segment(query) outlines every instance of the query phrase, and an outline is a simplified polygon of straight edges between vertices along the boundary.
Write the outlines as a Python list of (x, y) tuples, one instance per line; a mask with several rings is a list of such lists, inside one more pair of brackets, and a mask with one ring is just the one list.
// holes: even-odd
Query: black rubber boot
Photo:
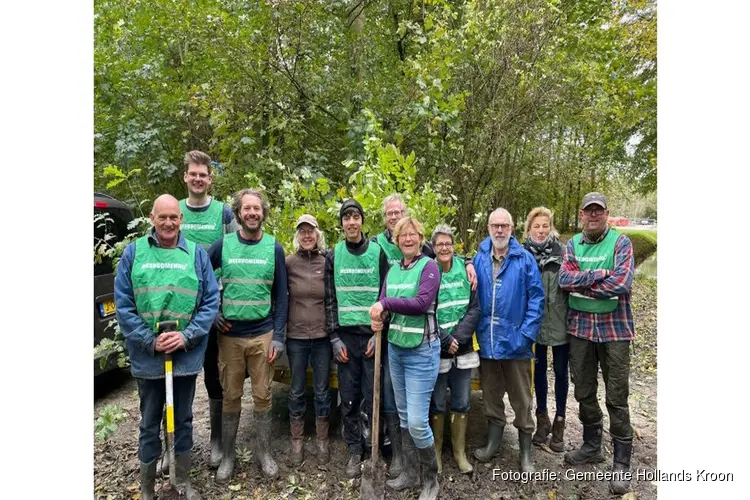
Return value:
[(520, 456), (520, 468), (521, 472), (534, 473), (534, 467), (532, 457), (532, 434), (519, 430), (518, 433)]
[(386, 481), (386, 485), (395, 491), (400, 491), (409, 488), (417, 488), (420, 484), (420, 474), (418, 452), (408, 429), (400, 428), (402, 444), (402, 459), (403, 467), (401, 473), (398, 477)]
[(400, 434), (400, 419), (397, 413), (386, 413), (385, 415), (388, 432), (390, 437), (392, 454), (391, 462), (387, 473), (389, 478), (394, 478), (398, 477), (403, 469), (403, 463), (402, 440)]
[(630, 470), (630, 466), (632, 451), (632, 440), (626, 441), (625, 440), (613, 439), (614, 450), (613, 463), (613, 472), (615, 473), (610, 481), (610, 489), (612, 493), (619, 495), (623, 495), (630, 490), (630, 480), (626, 479), (624, 473)]
[(580, 465), (590, 463), (596, 463), (601, 462), (605, 459), (602, 454), (602, 433), (603, 425), (601, 421), (591, 425), (584, 425), (583, 434), (583, 445), (578, 449), (564, 454), (564, 462), (573, 465)]
[(422, 449), (418, 449), (422, 478), (422, 489), (418, 500), (436, 500), (439, 492), (438, 471), (438, 464), (436, 451), (434, 446)]
[(222, 444), (222, 410), (223, 400), (219, 399), (209, 399), (210, 419), (210, 458), (209, 467), (214, 469), (219, 467), (223, 455)]
[(157, 460), (155, 460), (150, 463), (140, 463), (140, 484), (141, 500), (154, 500), (155, 496), (154, 495), (155, 482), (157, 470)]
[(190, 483), (189, 473), (191, 460), (189, 452), (184, 454), (175, 456), (175, 464), (176, 486), (180, 489), (187, 500), (202, 500), (200, 494), (196, 491), (195, 491)]
[(505, 426), (500, 426), (488, 421), (488, 433), (487, 444), (482, 448), (476, 449), (474, 453), (475, 458), (481, 462), (488, 462), (499, 453)]
[(240, 417), (240, 412), (234, 413), (223, 413), (222, 418), (222, 446), (223, 448), (222, 459), (215, 477), (216, 482), (222, 484), (227, 482), (231, 479), (235, 465), (236, 453), (235, 446)]
[(274, 479), (278, 476), (278, 467), (270, 452), (270, 437), (271, 431), (270, 427), (271, 421), (271, 410), (261, 413), (255, 412), (256, 446), (256, 461), (261, 468), (263, 473), (267, 478)]

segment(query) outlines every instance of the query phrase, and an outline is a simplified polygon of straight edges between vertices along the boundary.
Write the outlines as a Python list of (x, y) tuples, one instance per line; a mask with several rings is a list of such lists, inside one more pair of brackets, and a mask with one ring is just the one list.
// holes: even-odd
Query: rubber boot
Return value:
[(520, 455), (519, 460), (521, 472), (532, 473), (534, 472), (534, 467), (532, 457), (532, 436), (530, 432), (526, 432), (519, 430), (518, 433)]
[(387, 473), (389, 478), (397, 478), (403, 469), (403, 461), (402, 440), (400, 434), (400, 419), (397, 413), (386, 413), (385, 415), (388, 432), (390, 437), (392, 454), (390, 465)]
[(610, 481), (610, 489), (613, 494), (623, 495), (630, 490), (630, 480), (625, 478), (624, 473), (630, 470), (630, 466), (632, 451), (632, 440), (626, 441), (625, 440), (613, 439), (614, 450), (613, 457), (613, 472), (615, 473)]
[(436, 500), (439, 492), (438, 473), (438, 464), (437, 455), (434, 447), (423, 448), (418, 450), (422, 476), (422, 489), (418, 500)]
[(200, 494), (194, 490), (190, 482), (189, 474), (191, 458), (189, 452), (184, 454), (175, 456), (175, 465), (176, 485), (182, 492), (187, 500), (201, 500)]
[(537, 413), (536, 416), (537, 424), (536, 431), (533, 436), (533, 444), (538, 445), (546, 444), (550, 433), (551, 427), (551, 423), (548, 414), (546, 410)]
[(347, 463), (345, 472), (347, 477), (351, 479), (361, 476), (362, 454), (362, 446), (349, 446), (349, 459)]
[(583, 444), (579, 449), (565, 453), (564, 458), (565, 463), (573, 465), (580, 465), (590, 463), (596, 463), (601, 462), (605, 459), (602, 454), (602, 433), (603, 425), (601, 420), (598, 423), (590, 425), (584, 425), (583, 434)]
[(444, 414), (441, 413), (432, 415), (430, 421), (434, 438), (434, 447), (437, 458), (437, 469), (438, 473), (442, 473), (442, 452), (444, 433)]
[(149, 463), (140, 462), (140, 484), (141, 500), (154, 500), (155, 496), (154, 492), (157, 469), (157, 459)]
[(209, 467), (214, 469), (219, 467), (222, 457), (222, 410), (223, 400), (219, 399), (209, 399), (210, 421), (210, 456)]
[(300, 417), (290, 417), (290, 423), (291, 445), (290, 459), (293, 465), (298, 466), (303, 463), (303, 445), (304, 423), (304, 416)]
[(473, 472), (473, 467), (466, 457), (466, 433), (468, 418), (467, 413), (451, 413), (450, 427), (451, 429), (451, 442), (453, 451), (453, 455), (456, 462), (461, 473), (469, 473)]
[(491, 422), (488, 422), (488, 434), (487, 443), (484, 447), (476, 449), (474, 453), (475, 458), (481, 462), (488, 462), (499, 453), (505, 426), (500, 426)]
[(169, 471), (169, 455), (166, 442), (167, 429), (166, 414), (166, 409), (163, 415), (162, 425), (163, 429), (163, 433), (161, 437), (163, 454), (159, 460), (157, 464), (157, 470), (160, 470), (163, 475), (168, 475)]
[(271, 412), (267, 411), (261, 413), (255, 412), (256, 432), (256, 454), (255, 452), (256, 461), (262, 470), (263, 474), (270, 479), (275, 479), (278, 475), (278, 467), (270, 452), (271, 416)]
[(317, 461), (318, 465), (322, 465), (327, 464), (330, 458), (329, 445), (329, 416), (320, 416), (316, 418), (316, 441)]
[(565, 417), (561, 416), (556, 416), (552, 428), (552, 436), (549, 447), (556, 452), (564, 452), (564, 441)]
[(417, 449), (411, 436), (408, 429), (400, 428), (402, 444), (402, 461), (403, 465), (401, 473), (397, 478), (386, 480), (386, 486), (395, 491), (400, 491), (409, 488), (417, 488), (420, 484), (420, 473), (418, 453)]
[(221, 461), (215, 477), (216, 482), (222, 484), (227, 482), (231, 479), (235, 465), (236, 453), (235, 446), (240, 417), (240, 412), (232, 413), (224, 412), (222, 416), (222, 442), (223, 452)]

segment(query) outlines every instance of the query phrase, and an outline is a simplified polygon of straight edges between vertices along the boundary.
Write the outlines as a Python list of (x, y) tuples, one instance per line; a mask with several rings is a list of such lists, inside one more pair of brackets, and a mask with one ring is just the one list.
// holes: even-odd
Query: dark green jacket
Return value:
[(550, 262), (545, 265), (541, 274), (545, 297), (545, 307), (541, 325), (537, 338), (536, 344), (551, 346), (560, 345), (569, 342), (566, 331), (567, 327), (568, 301), (568, 293), (562, 290), (559, 286), (558, 275), (560, 264), (555, 262)]

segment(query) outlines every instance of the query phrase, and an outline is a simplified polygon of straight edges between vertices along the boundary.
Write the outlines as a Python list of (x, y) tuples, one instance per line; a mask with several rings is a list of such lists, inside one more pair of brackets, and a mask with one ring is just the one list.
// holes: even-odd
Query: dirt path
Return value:
[[(280, 468), (279, 478), (274, 482), (263, 480), (252, 458), (250, 431), (252, 424), (252, 402), (244, 402), (238, 438), (238, 460), (233, 481), (227, 486), (215, 485), (213, 479), (214, 471), (207, 468), (208, 454), (209, 420), (207, 395), (200, 375), (194, 405), (193, 484), (205, 499), (354, 499), (359, 498), (358, 481), (347, 480), (344, 472), (347, 455), (336, 417), (331, 428), (331, 461), (323, 470), (317, 467), (312, 455), (298, 468), (292, 467), (286, 459), (289, 447), (289, 431), (287, 407), (288, 386), (274, 383), (272, 452)], [(472, 476), (459, 474), (449, 448), (450, 440), (446, 435), (443, 457), (440, 499), (478, 498), (485, 499), (611, 499), (607, 481), (578, 481), (565, 479), (565, 472), (571, 468), (563, 463), (562, 455), (545, 448), (534, 447), (533, 454), (536, 470), (557, 472), (558, 479), (534, 481), (524, 484), (514, 481), (491, 480), (493, 467), (504, 472), (518, 470), (518, 444), (516, 430), (509, 424), (504, 435), (501, 455), (490, 464), (474, 463), (475, 471)], [(635, 282), (633, 295), (637, 329), (637, 338), (631, 373), (631, 420), (636, 434), (631, 470), (656, 469), (656, 284), (654, 280), (639, 279)], [(118, 404), (126, 411), (126, 417), (107, 441), (95, 440), (94, 478), (96, 499), (139, 499), (137, 443), (139, 414), (135, 382), (131, 379), (95, 401), (95, 417), (108, 404)], [(483, 445), (487, 426), (482, 413), (482, 393), (477, 391), (472, 394), (467, 440), (468, 454)], [(581, 431), (571, 383), (567, 405), (566, 449), (574, 449), (581, 444)], [(607, 430), (609, 424), (604, 402), (603, 382), (600, 376), (599, 399), (604, 412), (605, 463), (574, 468), (574, 472), (611, 470), (612, 446)], [(656, 499), (655, 483), (633, 479), (632, 488), (638, 499)], [(305, 447), (311, 449), (314, 430), (311, 398), (308, 396), (308, 416), (305, 432)], [(404, 499), (418, 497), (418, 492), (389, 493), (387, 498)], [(513, 422), (513, 413), (506, 397), (507, 422)], [(554, 409), (554, 395), (551, 389), (548, 407)], [(249, 396), (250, 388), (248, 379), (244, 392)]]

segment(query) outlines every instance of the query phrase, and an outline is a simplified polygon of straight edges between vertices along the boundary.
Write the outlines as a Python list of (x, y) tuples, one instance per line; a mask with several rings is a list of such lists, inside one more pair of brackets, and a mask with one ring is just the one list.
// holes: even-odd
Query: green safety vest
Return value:
[[(388, 336), (388, 341), (400, 347), (407, 348), (412, 348), (422, 344), (426, 322), (426, 315), (404, 315), (396, 313), (392, 313)], [(400, 265), (391, 267), (386, 279), (386, 297), (401, 298), (413, 298), (417, 296), (422, 271), (424, 267), (431, 259), (422, 257), (411, 269), (402, 269)]]
[(271, 313), (271, 294), (274, 281), (275, 265), (275, 238), (265, 233), (257, 244), (245, 244), (239, 241), (239, 237), (235, 234), (224, 236), (222, 247), (222, 257), (221, 280), (223, 287), (222, 313), (226, 319), (231, 320), (251, 321), (265, 318)]
[(379, 233), (376, 238), (378, 244), (383, 250), (386, 255), (388, 262), (390, 266), (398, 265), (403, 258), (403, 254), (400, 249), (386, 238), (385, 233)]
[(465, 268), (465, 264), (463, 260), (454, 256), (451, 268), (449, 272), (443, 272), (441, 266), (441, 280), (438, 297), (437, 314), (438, 325), (449, 333), (451, 333), (460, 320), (465, 314), (468, 309), (468, 305), (470, 301), (471, 291)]
[(380, 246), (369, 241), (366, 252), (359, 256), (351, 254), (346, 247), (346, 241), (340, 241), (334, 248), (334, 280), (338, 310), (338, 320), (340, 326), (370, 325), (369, 311), (372, 305), (378, 301), (380, 280)]
[(222, 237), (223, 233), (223, 214), (224, 206), (222, 202), (212, 199), (208, 208), (204, 211), (199, 212), (194, 211), (187, 207), (186, 200), (184, 199), (179, 202), (183, 217), (180, 229), (186, 239), (197, 243), (207, 250), (210, 245)]
[[(574, 236), (574, 249), (575, 257), (582, 271), (588, 270), (605, 269), (610, 270), (614, 269), (614, 255), (615, 247), (619, 234), (614, 229), (609, 229), (608, 233), (601, 242), (594, 244), (581, 244), (582, 232)], [(605, 299), (592, 298), (572, 291), (569, 295), (569, 306), (575, 310), (593, 313), (610, 313), (617, 308), (619, 300), (617, 296)]]
[(194, 242), (186, 241), (188, 253), (178, 248), (162, 248), (149, 244), (148, 236), (143, 236), (135, 241), (135, 255), (131, 272), (131, 278), (137, 314), (151, 327), (153, 333), (157, 332), (156, 323), (178, 320), (181, 325), (187, 325), (195, 311), (199, 282), (195, 269), (196, 247)]

